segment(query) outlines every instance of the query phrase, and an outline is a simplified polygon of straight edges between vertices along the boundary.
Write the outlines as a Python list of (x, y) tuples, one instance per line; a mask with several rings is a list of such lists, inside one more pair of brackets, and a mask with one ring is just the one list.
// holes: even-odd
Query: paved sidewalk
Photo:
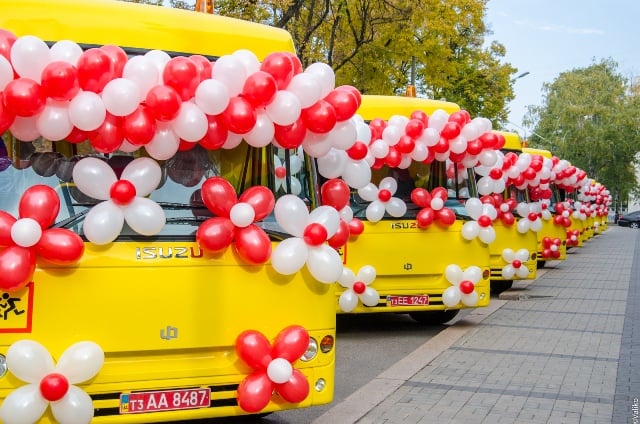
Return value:
[(552, 261), (534, 282), (517, 282), (512, 289), (501, 296), (503, 300), (493, 299), (490, 308), (476, 310), (454, 324), (315, 421), (321, 423), (506, 423), (637, 423), (640, 392), (640, 333), (640, 282), (640, 238), (635, 230), (611, 226), (606, 232), (585, 243), (584, 247), (571, 250), (566, 261)]

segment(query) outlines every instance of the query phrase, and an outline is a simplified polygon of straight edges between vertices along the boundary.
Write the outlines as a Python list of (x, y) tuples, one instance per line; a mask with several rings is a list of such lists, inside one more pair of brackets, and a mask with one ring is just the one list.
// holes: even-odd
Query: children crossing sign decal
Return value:
[(33, 281), (24, 288), (16, 292), (4, 292), (0, 291), (0, 333), (31, 333), (34, 289)]

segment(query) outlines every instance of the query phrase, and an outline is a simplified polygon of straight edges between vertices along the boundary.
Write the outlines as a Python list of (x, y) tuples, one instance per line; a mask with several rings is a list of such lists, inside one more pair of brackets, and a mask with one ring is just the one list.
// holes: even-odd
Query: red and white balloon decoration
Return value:
[(365, 214), (368, 221), (375, 222), (380, 221), (384, 216), (385, 212), (394, 217), (401, 217), (406, 214), (407, 208), (406, 203), (401, 199), (392, 196), (397, 192), (398, 185), (397, 182), (393, 177), (385, 177), (380, 182), (379, 187), (372, 183), (370, 183), (358, 190), (358, 195), (364, 200), (370, 202), (366, 209)]
[(375, 306), (380, 302), (380, 297), (378, 293), (371, 285), (374, 281), (376, 277), (376, 271), (374, 267), (367, 265), (360, 268), (356, 275), (350, 268), (344, 267), (341, 276), (337, 281), (345, 290), (340, 294), (338, 302), (342, 311), (347, 312), (353, 311), (357, 307), (359, 300), (363, 305), (371, 307)]
[(88, 423), (93, 419), (94, 409), (90, 396), (76, 384), (88, 381), (98, 374), (104, 363), (104, 354), (100, 346), (94, 342), (84, 341), (73, 344), (62, 353), (57, 364), (43, 345), (31, 340), (21, 340), (12, 344), (7, 351), (7, 367), (14, 376), (27, 384), (11, 391), (0, 407), (0, 419), (4, 424), (34, 423), (39, 421), (49, 406), (55, 419), (62, 424)]
[(246, 330), (237, 337), (235, 346), (237, 355), (253, 370), (240, 384), (238, 388), (238, 405), (245, 411), (251, 413), (259, 412), (267, 406), (274, 394), (288, 402), (293, 403), (302, 402), (309, 395), (309, 384), (305, 376), (292, 366), (304, 354), (308, 347), (309, 341), (309, 335), (306, 329), (297, 325), (292, 325), (282, 330), (277, 336), (272, 345), (262, 333), (254, 330)]
[(496, 233), (493, 227), (493, 222), (497, 217), (497, 213), (495, 208), (492, 204), (486, 203), (482, 203), (480, 199), (476, 198), (470, 198), (465, 203), (465, 208), (468, 214), (473, 220), (464, 222), (461, 231), (462, 237), (467, 240), (474, 240), (477, 236), (484, 244), (489, 244), (495, 241)]
[(148, 236), (156, 234), (161, 231), (166, 221), (164, 210), (155, 202), (146, 197), (157, 188), (161, 180), (161, 169), (155, 160), (146, 157), (142, 157), (132, 160), (124, 169), (119, 180), (113, 169), (104, 161), (94, 157), (86, 157), (76, 163), (73, 169), (73, 180), (80, 191), (91, 197), (103, 201), (92, 208), (86, 216), (83, 225), (83, 230), (88, 240), (97, 245), (107, 244), (115, 240), (122, 230), (125, 221), (137, 233)]
[(67, 265), (75, 263), (80, 259), (84, 252), (84, 244), (81, 238), (71, 230), (60, 228), (50, 228), (54, 223), (59, 211), (60, 205), (59, 197), (53, 188), (45, 185), (34, 185), (27, 189), (20, 198), (18, 210), (18, 220), (5, 211), (0, 211), (0, 291), (12, 292), (22, 289), (32, 280), (36, 267), (36, 260), (38, 256), (52, 263)]
[(466, 306), (471, 307), (477, 305), (479, 298), (479, 294), (475, 291), (475, 287), (482, 278), (482, 269), (476, 266), (470, 266), (463, 270), (461, 267), (455, 264), (449, 264), (445, 270), (445, 277), (451, 285), (443, 293), (442, 300), (446, 307), (452, 307), (456, 306), (461, 302)]
[(513, 279), (515, 275), (519, 278), (524, 279), (528, 277), (529, 271), (525, 264), (529, 260), (530, 252), (525, 248), (521, 248), (514, 252), (514, 249), (507, 248), (502, 251), (502, 258), (507, 264), (502, 269), (501, 275), (504, 279), (509, 280)]
[(421, 209), (416, 216), (417, 225), (421, 228), (428, 228), (434, 221), (441, 226), (447, 227), (453, 224), (456, 219), (455, 213), (449, 208), (445, 207), (448, 196), (447, 189), (443, 187), (436, 187), (430, 192), (423, 188), (417, 188), (412, 191), (411, 196), (412, 202)]

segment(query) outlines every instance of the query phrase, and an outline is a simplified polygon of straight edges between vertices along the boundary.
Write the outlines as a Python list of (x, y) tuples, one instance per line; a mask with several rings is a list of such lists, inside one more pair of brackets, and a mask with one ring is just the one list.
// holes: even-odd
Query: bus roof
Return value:
[(492, 132), (503, 135), (505, 139), (505, 144), (503, 149), (521, 152), (523, 151), (523, 149), (520, 137), (517, 133), (503, 131), (495, 130)]
[(413, 111), (420, 110), (430, 115), (437, 109), (443, 109), (448, 113), (452, 113), (460, 110), (460, 106), (455, 103), (415, 97), (374, 95), (362, 95), (362, 102), (357, 112), (364, 120), (370, 120), (375, 118), (388, 119), (394, 115), (410, 116)]
[(540, 155), (544, 157), (551, 158), (553, 157), (552, 153), (548, 150), (533, 148), (526, 147), (528, 148), (523, 148), (523, 152), (531, 154), (536, 154)]
[(92, 0), (88, 1), (66, 0), (0, 0), (0, 28), (13, 32), (16, 36), (33, 35), (49, 43), (64, 40), (71, 40), (86, 48), (112, 44), (120, 46), (129, 53), (156, 49), (183, 55), (197, 54), (214, 57), (230, 54), (239, 49), (249, 49), (261, 60), (272, 52), (295, 51), (291, 35), (282, 29), (226, 17), (191, 11), (111, 0)]

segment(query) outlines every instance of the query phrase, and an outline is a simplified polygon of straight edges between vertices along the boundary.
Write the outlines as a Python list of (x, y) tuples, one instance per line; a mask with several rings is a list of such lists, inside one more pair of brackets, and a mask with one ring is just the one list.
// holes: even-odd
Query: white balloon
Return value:
[(88, 341), (82, 341), (74, 344), (65, 350), (61, 356), (55, 368), (55, 372), (63, 374), (68, 380), (70, 384), (75, 384), (84, 382), (94, 377), (100, 370), (104, 363), (104, 353), (101, 347), (94, 342)]
[(348, 289), (351, 288), (356, 280), (356, 276), (354, 272), (349, 268), (343, 266), (341, 275), (338, 279), (337, 282), (343, 287)]
[(350, 206), (346, 206), (339, 211), (339, 212), (341, 219), (345, 221), (347, 223), (351, 222), (353, 219), (353, 211)]
[(358, 189), (358, 194), (364, 201), (372, 202), (378, 199), (378, 194), (379, 190), (374, 183), (368, 183), (368, 184)]
[(356, 189), (360, 189), (370, 183), (372, 175), (370, 167), (364, 159), (359, 161), (353, 162), (348, 163), (342, 175), (343, 180), (351, 187)]
[(239, 202), (233, 206), (230, 211), (230, 219), (235, 226), (243, 228), (247, 226), (254, 222), (255, 216), (255, 211), (251, 205), (247, 203), (243, 202)]
[(178, 137), (190, 142), (196, 142), (203, 138), (206, 134), (208, 129), (208, 120), (205, 114), (196, 104), (189, 102), (182, 102), (178, 115), (172, 122), (172, 128)]
[(166, 217), (163, 209), (155, 202), (147, 198), (136, 196), (131, 203), (124, 208), (124, 216), (127, 223), (135, 232), (147, 236), (154, 235), (160, 232), (166, 223)]
[(40, 134), (46, 139), (52, 141), (59, 141), (64, 139), (70, 134), (73, 129), (73, 125), (70, 120), (68, 112), (68, 102), (59, 102), (49, 99), (44, 109), (36, 118), (36, 126)]
[(278, 244), (277, 244), (272, 253), (271, 259), (271, 263), (275, 271), (284, 275), (290, 275), (300, 270), (304, 265), (307, 259), (308, 251), (309, 250), (305, 242), (301, 238), (293, 237), (284, 240)]
[(58, 422), (66, 424), (87, 424), (92, 420), (94, 413), (93, 404), (91, 399), (88, 394), (78, 387), (71, 385), (65, 396), (59, 401), (51, 403), (52, 413)]
[(214, 79), (206, 79), (201, 81), (196, 90), (194, 100), (196, 104), (205, 114), (212, 115), (219, 115), (227, 108), (230, 98), (228, 89), (222, 82)]
[(95, 244), (100, 245), (108, 244), (117, 238), (124, 224), (124, 214), (121, 208), (117, 206), (111, 201), (105, 201), (95, 206), (87, 213), (83, 226), (84, 233), (88, 240)]
[(20, 380), (29, 383), (40, 383), (41, 378), (54, 371), (54, 363), (51, 356), (44, 346), (37, 342), (25, 339), (13, 343), (9, 348), (6, 355), (7, 366), (11, 373)]
[(150, 60), (156, 67), (158, 71), (158, 80), (161, 80), (162, 73), (166, 64), (171, 58), (168, 53), (162, 50), (151, 50), (144, 54), (144, 57)]
[(162, 176), (162, 170), (156, 161), (150, 158), (144, 157), (139, 157), (130, 162), (124, 169), (121, 176), (121, 179), (130, 181), (136, 188), (136, 195), (143, 197), (148, 195), (157, 188), (160, 183)]
[(383, 139), (378, 139), (373, 142), (369, 147), (370, 152), (372, 153), (374, 157), (379, 159), (383, 158), (387, 156), (389, 151), (389, 146), (386, 141), (382, 140)]
[(92, 131), (101, 126), (106, 117), (106, 109), (101, 97), (96, 93), (89, 91), (81, 91), (70, 101), (68, 111), (71, 122), (79, 129), (85, 131)]
[(50, 49), (51, 61), (63, 61), (71, 64), (72, 65), (76, 66), (79, 58), (82, 54), (82, 49), (76, 42), (68, 40), (60, 40), (53, 44)]
[(542, 228), (542, 221), (539, 219), (535, 219), (537, 220), (532, 221), (530, 225), (530, 229), (535, 232), (539, 232)]
[(368, 145), (371, 140), (371, 132), (370, 128), (367, 124), (363, 122), (362, 118), (358, 115), (355, 115), (354, 118), (356, 122), (356, 126), (357, 140), (362, 142)]
[(108, 82), (105, 86), (101, 94), (102, 100), (107, 111), (113, 115), (118, 116), (125, 116), (134, 112), (140, 103), (141, 99), (141, 94), (140, 90), (135, 82), (124, 78), (117, 78)]
[(461, 135), (450, 141), (450, 151), (454, 153), (459, 153), (457, 154), (464, 152), (467, 148), (468, 142), (466, 138)]
[(295, 95), (298, 99), (302, 109), (308, 108), (324, 97), (321, 90), (322, 90), (321, 83), (316, 76), (306, 72), (302, 72), (293, 76), (293, 77), (285, 89)]
[(479, 229), (478, 238), (483, 242), (487, 244), (490, 244), (494, 242), (496, 238), (496, 234), (495, 230), (492, 226), (488, 226), (488, 227), (481, 228)]
[(459, 289), (455, 286), (451, 286), (444, 291), (442, 295), (442, 300), (444, 304), (448, 307), (452, 307), (456, 306), (460, 302), (462, 294)]
[(0, 92), (4, 91), (5, 86), (14, 79), (14, 72), (12, 67), (8, 60), (4, 56), (0, 55)]
[(424, 160), (428, 157), (428, 149), (425, 143), (416, 143), (413, 152), (411, 153), (411, 157), (414, 161), (419, 162), (423, 161)]
[(375, 280), (376, 276), (376, 270), (373, 266), (369, 265), (366, 265), (362, 267), (358, 271), (356, 279), (363, 281), (367, 285), (371, 283)]
[(332, 146), (331, 142), (328, 139), (328, 133), (322, 134), (315, 133), (311, 131), (307, 130), (302, 146), (305, 152), (311, 156), (317, 158), (321, 157), (325, 155), (331, 150)]
[(515, 253), (512, 249), (508, 248), (505, 248), (502, 252), (502, 257), (507, 263), (511, 263), (516, 257)]
[(226, 86), (231, 97), (236, 96), (242, 92), (244, 84), (248, 75), (245, 67), (242, 61), (238, 58), (231, 55), (225, 55), (218, 58), (214, 63), (212, 67), (212, 78), (219, 81)]
[(357, 135), (355, 122), (351, 119), (348, 120), (337, 122), (333, 129), (329, 133), (328, 137), (331, 142), (333, 147), (343, 150), (347, 150), (353, 146), (357, 140)]
[(384, 204), (378, 200), (375, 200), (368, 205), (365, 212), (366, 218), (371, 222), (377, 222), (381, 220), (384, 216), (386, 210)]
[(291, 125), (297, 121), (300, 116), (302, 107), (299, 98), (293, 93), (286, 90), (278, 90), (275, 97), (270, 104), (266, 105), (266, 112), (269, 117), (275, 124), (283, 126)]
[(339, 280), (342, 273), (342, 260), (337, 251), (328, 245), (324, 244), (319, 246), (310, 248), (308, 249), (307, 268), (313, 277), (317, 280), (324, 283), (333, 283)]
[(490, 149), (483, 149), (480, 153), (478, 157), (479, 162), (483, 165), (489, 167), (494, 166), (497, 161), (497, 156), (495, 151)]
[(521, 278), (527, 278), (529, 274), (529, 271), (527, 267), (523, 265), (521, 267), (516, 270), (516, 275)]
[(169, 123), (163, 122), (157, 122), (157, 126), (155, 135), (149, 143), (145, 145), (145, 149), (151, 157), (157, 160), (166, 160), (175, 155), (179, 148), (179, 139), (173, 131)]
[(366, 287), (365, 292), (363, 293), (359, 296), (363, 304), (370, 307), (376, 306), (379, 303), (380, 299), (379, 293), (373, 288), (371, 287)]
[(401, 217), (405, 215), (407, 211), (407, 207), (406, 203), (402, 200), (398, 198), (392, 197), (385, 205), (387, 213), (392, 216), (397, 218)]
[(516, 273), (515, 269), (510, 263), (502, 268), (502, 277), (507, 280), (509, 280), (513, 279)]
[(238, 146), (239, 146), (242, 141), (242, 135), (234, 133), (230, 131), (228, 131), (226, 140), (222, 147), (224, 149), (233, 149)]
[(462, 280), (467, 280), (471, 281), (475, 284), (479, 282), (481, 280), (482, 276), (482, 271), (480, 267), (476, 266), (468, 266), (463, 272)]
[(523, 248), (514, 253), (515, 259), (517, 259), (523, 262), (527, 261), (529, 258), (530, 254), (528, 250), (524, 248)]
[(399, 141), (400, 137), (403, 135), (401, 130), (398, 126), (387, 125), (382, 132), (382, 139), (387, 145), (391, 146), (396, 145)]
[(274, 214), (277, 222), (286, 232), (296, 237), (303, 237), (303, 234), (309, 219), (309, 212), (305, 203), (297, 196), (289, 194), (281, 197), (277, 200), (274, 209)]
[(40, 84), (42, 71), (51, 60), (51, 54), (49, 48), (46, 43), (37, 37), (30, 35), (18, 37), (11, 48), (10, 55), (12, 65), (17, 74), (21, 77), (29, 78)]
[(449, 264), (445, 269), (445, 277), (451, 284), (458, 285), (462, 280), (463, 272), (459, 265), (453, 264)]
[(524, 218), (517, 221), (516, 228), (519, 233), (524, 234), (530, 229), (530, 222), (528, 219)]
[(338, 178), (344, 172), (348, 160), (348, 156), (346, 152), (332, 148), (327, 154), (317, 159), (318, 171), (322, 176), (328, 179)]
[(387, 190), (391, 192), (392, 194), (396, 192), (398, 186), (397, 181), (395, 178), (391, 177), (385, 177), (380, 181), (379, 188), (381, 190)]
[(322, 62), (318, 62), (310, 65), (303, 72), (314, 76), (318, 82), (320, 89), (320, 98), (326, 97), (335, 87), (335, 75), (333, 69), (327, 64)]
[(260, 63), (256, 55), (251, 51), (247, 49), (239, 49), (232, 53), (232, 56), (240, 61), (243, 65), (246, 71), (247, 76), (248, 76), (260, 70)]
[(133, 56), (124, 65), (122, 77), (134, 83), (137, 88), (141, 100), (146, 98), (149, 91), (155, 86), (161, 83), (161, 74), (158, 67), (149, 57), (143, 56)]
[(38, 221), (28, 217), (18, 219), (11, 227), (10, 232), (12, 241), (19, 246), (28, 248), (35, 245), (40, 239), (42, 235), (42, 229)]
[(15, 116), (14, 120), (9, 129), (13, 136), (18, 140), (28, 142), (33, 141), (40, 137), (40, 134), (37, 128), (37, 116), (25, 117)]
[(474, 289), (474, 291), (468, 294), (462, 294), (461, 296), (461, 300), (464, 305), (471, 307), (477, 305), (479, 297), (477, 292)]
[(350, 312), (354, 310), (358, 303), (358, 297), (354, 292), (350, 289), (343, 292), (340, 296), (338, 302), (341, 310), (345, 312)]
[(438, 142), (440, 138), (439, 131), (434, 128), (426, 128), (423, 133), (419, 140), (422, 142), (424, 142), (426, 146), (430, 147), (434, 146)]
[(465, 208), (469, 214), (473, 219), (478, 219), (478, 218), (482, 213), (482, 209), (483, 205), (479, 198), (475, 198), (477, 197), (473, 197), (468, 199), (465, 203)]
[(462, 237), (467, 240), (472, 240), (476, 237), (478, 236), (480, 229), (478, 224), (474, 221), (468, 221), (463, 224), (461, 231)]
[(110, 188), (117, 180), (115, 173), (111, 167), (104, 161), (93, 157), (88, 157), (82, 159), (75, 164), (72, 174), (74, 182), (79, 190), (83, 193), (95, 199), (102, 200), (106, 200), (110, 199)]
[(439, 133), (443, 129), (449, 118), (449, 114), (445, 111), (441, 109), (436, 109), (429, 118), (428, 123), (428, 128), (434, 129)]
[(256, 114), (257, 116), (255, 125), (248, 133), (244, 134), (244, 140), (250, 145), (254, 147), (263, 147), (268, 145), (273, 140), (275, 133), (275, 128), (273, 123), (264, 110), (259, 110)]
[(0, 407), (0, 422), (7, 424), (16, 424), (35, 423), (39, 421), (50, 403), (44, 399), (40, 393), (39, 384), (29, 384), (20, 387), (10, 392)]

